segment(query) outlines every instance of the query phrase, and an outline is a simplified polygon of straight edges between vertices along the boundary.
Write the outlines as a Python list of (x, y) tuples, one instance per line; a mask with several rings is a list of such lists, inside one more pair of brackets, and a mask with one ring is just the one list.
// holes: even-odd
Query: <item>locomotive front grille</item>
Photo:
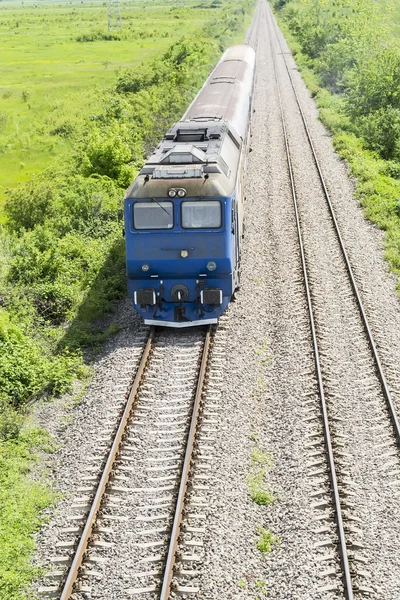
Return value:
[(201, 303), (203, 304), (221, 306), (223, 298), (222, 290), (218, 288), (207, 288), (202, 290), (200, 294)]

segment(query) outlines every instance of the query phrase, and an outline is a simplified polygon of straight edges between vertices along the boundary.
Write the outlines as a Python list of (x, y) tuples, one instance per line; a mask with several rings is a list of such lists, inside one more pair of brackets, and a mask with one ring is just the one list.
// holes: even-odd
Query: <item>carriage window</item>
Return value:
[(220, 228), (222, 224), (222, 215), (221, 202), (208, 200), (206, 201), (182, 201), (182, 228)]
[(133, 206), (133, 220), (134, 228), (139, 230), (146, 229), (172, 229), (174, 224), (173, 215), (173, 202), (164, 202), (153, 201), (151, 202), (135, 202)]

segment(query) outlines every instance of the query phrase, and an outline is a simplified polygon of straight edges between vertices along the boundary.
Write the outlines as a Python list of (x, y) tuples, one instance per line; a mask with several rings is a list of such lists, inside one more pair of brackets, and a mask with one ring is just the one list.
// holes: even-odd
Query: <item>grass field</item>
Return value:
[(28, 179), (54, 162), (61, 161), (70, 144), (67, 131), (62, 131), (65, 120), (76, 123), (96, 112), (101, 102), (102, 88), (115, 80), (117, 69), (140, 64), (142, 60), (158, 55), (183, 35), (197, 31), (220, 12), (218, 0), (214, 9), (202, 8), (199, 2), (185, 2), (185, 6), (177, 6), (171, 1), (156, 0), (121, 2), (123, 29), (119, 39), (109, 40), (77, 41), (107, 36), (107, 2), (0, 2), (0, 154), (2, 167), (0, 171), (0, 205), (4, 201), (5, 189)]

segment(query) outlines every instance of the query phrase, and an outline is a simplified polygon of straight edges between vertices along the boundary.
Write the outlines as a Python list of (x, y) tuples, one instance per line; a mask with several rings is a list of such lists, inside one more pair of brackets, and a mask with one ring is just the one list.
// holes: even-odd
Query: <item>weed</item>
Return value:
[(239, 588), (243, 590), (246, 589), (247, 585), (247, 583), (245, 579), (241, 578), (240, 580), (239, 578), (238, 584)]
[(263, 451), (259, 448), (258, 447), (254, 447), (252, 451), (252, 453), (251, 457), (254, 464), (258, 464), (262, 466), (267, 468), (269, 471), (272, 467), (272, 456), (267, 451)]
[(259, 436), (259, 434), (255, 432), (251, 432), (249, 436), (250, 440), (256, 443), (258, 443), (260, 439)]
[(268, 354), (268, 342), (269, 341), (265, 340), (262, 345), (260, 349), (256, 350), (257, 355), (261, 358), (260, 359), (262, 365), (266, 365), (270, 360), (270, 356)]
[(260, 390), (265, 390), (266, 386), (266, 382), (264, 378), (265, 377), (259, 377), (257, 381), (257, 385)]
[(265, 481), (265, 471), (262, 469), (255, 473), (250, 473), (248, 476), (248, 483), (250, 490), (250, 496), (253, 501), (258, 505), (263, 506), (268, 505), (272, 503), (276, 500), (269, 490)]
[[(279, 543), (279, 538), (275, 537), (270, 530), (266, 529), (259, 525), (258, 530), (259, 538), (257, 542), (257, 547), (260, 552), (264, 554), (270, 553), (272, 549), (273, 545)], [(264, 587), (261, 583), (260, 588)]]
[(261, 598), (265, 598), (267, 595), (268, 590), (267, 583), (265, 580), (261, 579), (256, 581), (256, 585), (257, 593), (261, 595), (256, 598), (256, 600), (261, 600)]

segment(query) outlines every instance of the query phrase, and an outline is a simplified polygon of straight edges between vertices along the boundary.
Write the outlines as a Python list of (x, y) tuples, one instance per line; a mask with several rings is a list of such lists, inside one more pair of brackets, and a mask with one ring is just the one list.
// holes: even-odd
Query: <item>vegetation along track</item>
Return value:
[[(306, 419), (310, 427), (308, 444), (310, 476), (315, 479), (314, 506), (318, 515), (316, 519), (321, 537), (319, 543), (322, 581), (320, 591), (326, 597), (344, 596), (350, 600), (356, 595), (381, 598), (385, 575), (378, 563), (387, 560), (381, 556), (392, 552), (390, 526), (398, 517), (395, 498), (400, 474), (399, 466), (400, 426), (379, 354), (344, 243), (325, 179), (315, 149), (307, 121), (271, 10), (267, 4), (266, 16), (275, 76), (299, 246), (315, 363), (316, 397), (310, 397)], [(309, 185), (316, 185), (310, 196), (319, 198), (318, 214), (304, 189), (298, 189), (297, 172), (311, 159), (316, 173)], [(332, 262), (321, 266), (326, 272), (322, 277), (316, 248), (312, 241), (315, 227), (320, 228), (327, 248), (325, 259)], [(296, 127), (301, 130), (308, 149), (304, 145), (304, 156), (298, 158), (291, 146)], [(387, 565), (386, 584), (393, 576), (393, 587), (388, 587), (384, 598), (397, 598), (395, 578)], [(395, 511), (391, 514), (381, 515), (384, 504)], [(374, 566), (374, 574), (367, 571), (370, 561)], [(290, 100), (292, 107), (289, 118), (287, 105)], [(335, 528), (330, 520), (334, 511)], [(341, 566), (340, 573), (336, 570), (339, 561)], [(293, 100), (297, 106), (294, 117)]]
[[(204, 510), (208, 501), (202, 496), (208, 489), (210, 450), (209, 442), (213, 435), (214, 414), (212, 405), (216, 398), (218, 372), (212, 371), (210, 360), (211, 353), (218, 355), (218, 342), (214, 348), (214, 328), (208, 327), (189, 331), (151, 330), (147, 341), (121, 417), (112, 432), (101, 440), (94, 441), (94, 445), (104, 444), (106, 452), (93, 457), (96, 464), (89, 467), (88, 486), (77, 490), (83, 497), (75, 498), (73, 507), (79, 514), (69, 516), (75, 525), (64, 530), (62, 535), (78, 535), (73, 539), (61, 541), (58, 546), (67, 555), (54, 557), (55, 564), (68, 564), (68, 572), (49, 573), (49, 581), (60, 576), (61, 585), (47, 585), (39, 590), (41, 595), (62, 598), (84, 598), (88, 592), (92, 598), (118, 598), (143, 595), (166, 600), (173, 589), (182, 593), (199, 592), (196, 583), (202, 546), (201, 536), (204, 532)], [(210, 389), (210, 379), (213, 392), (208, 398), (207, 411), (203, 409), (205, 388)], [(212, 360), (218, 362), (218, 356)]]

